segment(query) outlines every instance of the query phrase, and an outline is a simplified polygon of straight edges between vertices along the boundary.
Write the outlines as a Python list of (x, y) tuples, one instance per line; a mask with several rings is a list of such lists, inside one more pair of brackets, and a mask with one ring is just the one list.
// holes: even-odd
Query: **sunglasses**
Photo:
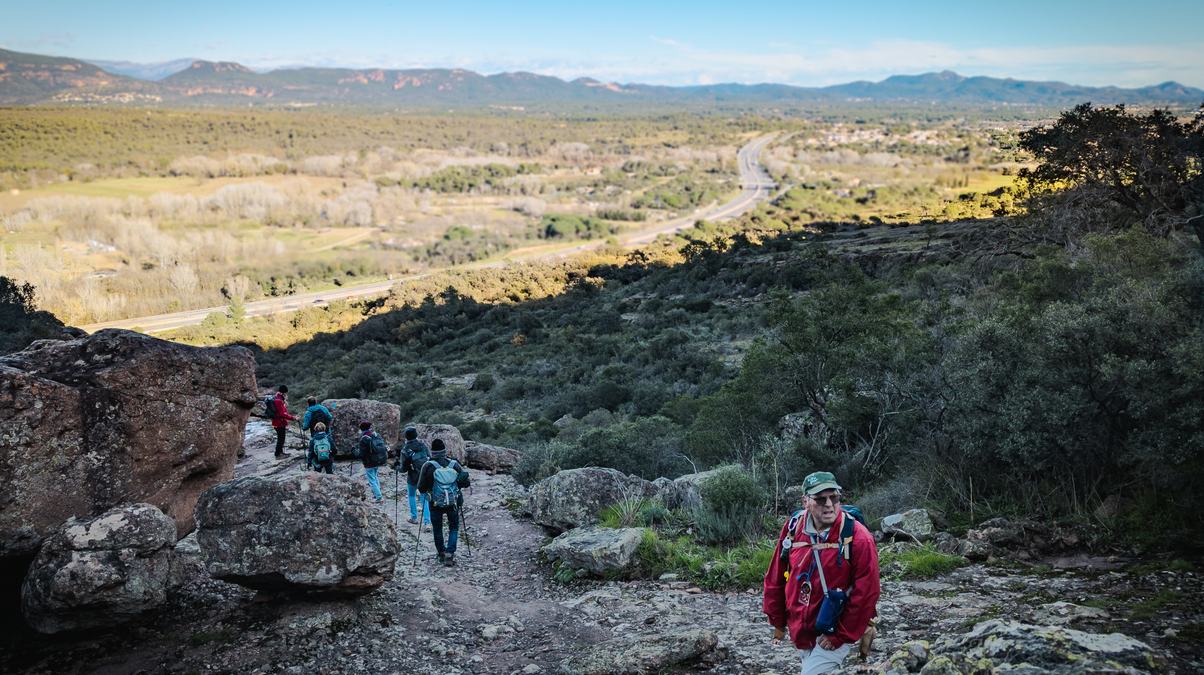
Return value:
[(808, 498), (813, 500), (818, 504), (822, 505), (829, 504), (836, 504), (841, 501), (841, 497), (838, 493), (833, 495), (823, 496), (812, 496)]

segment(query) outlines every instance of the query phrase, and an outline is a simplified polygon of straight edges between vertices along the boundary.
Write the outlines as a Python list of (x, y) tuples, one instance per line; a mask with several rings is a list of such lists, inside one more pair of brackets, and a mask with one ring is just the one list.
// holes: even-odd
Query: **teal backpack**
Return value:
[(312, 439), (313, 443), (313, 450), (315, 461), (320, 462), (326, 462), (331, 460), (332, 454), (332, 445), (328, 433), (321, 432), (313, 435)]
[(434, 482), (431, 493), (431, 501), (433, 505), (441, 507), (448, 507), (457, 505), (460, 492), (458, 481), (460, 469), (458, 463), (454, 460), (450, 460), (447, 466), (441, 466), (436, 461), (433, 473)]

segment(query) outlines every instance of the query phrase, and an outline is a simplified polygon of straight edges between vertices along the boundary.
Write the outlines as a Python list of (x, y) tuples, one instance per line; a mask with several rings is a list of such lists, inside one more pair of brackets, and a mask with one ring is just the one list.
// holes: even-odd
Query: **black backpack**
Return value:
[(275, 395), (273, 394), (265, 397), (263, 402), (265, 411), (264, 413), (265, 419), (274, 420), (278, 415)]
[(363, 440), (368, 438), (369, 442), (365, 450), (364, 455), (361, 459), (365, 467), (369, 468), (386, 464), (388, 460), (388, 446), (386, 442), (379, 434), (374, 431), (369, 435), (362, 437), (360, 443), (362, 448), (364, 448)]

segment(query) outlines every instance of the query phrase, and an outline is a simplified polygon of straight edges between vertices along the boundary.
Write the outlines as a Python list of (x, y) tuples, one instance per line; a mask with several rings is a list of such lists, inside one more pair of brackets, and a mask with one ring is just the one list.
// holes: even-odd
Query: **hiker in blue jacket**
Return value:
[(309, 449), (307, 455), (307, 466), (318, 472), (324, 472), (328, 474), (333, 474), (333, 461), (334, 449), (325, 424), (317, 421), (313, 426), (313, 433), (309, 442)]
[[(460, 489), (469, 485), (468, 473), (458, 462), (448, 457), (445, 444), (441, 439), (435, 438), (431, 444), (431, 458), (421, 469), (418, 485), (419, 492), (429, 496), (431, 506), (434, 537), (439, 562), (447, 566), (454, 566), (460, 526), (459, 514), (463, 504), (463, 495)], [(446, 544), (443, 539), (443, 517), (447, 516), (449, 532)]]
[(312, 431), (311, 426), (321, 423), (329, 427), (333, 420), (333, 415), (331, 411), (323, 405), (317, 403), (316, 398), (310, 397), (307, 400), (307, 408), (302, 418), (302, 429), (306, 431)]

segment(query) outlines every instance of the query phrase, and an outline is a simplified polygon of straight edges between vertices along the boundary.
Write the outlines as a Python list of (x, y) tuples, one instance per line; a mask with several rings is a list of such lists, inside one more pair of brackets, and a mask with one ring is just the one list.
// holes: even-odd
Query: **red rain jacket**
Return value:
[[(800, 649), (814, 649), (819, 634), (814, 629), (823, 596), (823, 590), (818, 571), (811, 575), (811, 593), (806, 603), (799, 597), (803, 581), (799, 578), (812, 567), (812, 551), (808, 535), (804, 533), (806, 514), (797, 525), (789, 555), (789, 566), (780, 559), (781, 546), (789, 521), (783, 527), (770, 565), (763, 582), (763, 610), (772, 626), (787, 629), (795, 646)], [(833, 547), (818, 552), (829, 589), (841, 588), (849, 592), (849, 599), (839, 621), (836, 632), (829, 636), (838, 646), (858, 641), (876, 613), (876, 604), (880, 594), (879, 568), (876, 544), (872, 534), (860, 523), (855, 522), (849, 560), (842, 560), (837, 566), (837, 558), (842, 556), (840, 549)], [(838, 543), (845, 518), (852, 518), (841, 510), (837, 520), (828, 531), (826, 542)]]
[(277, 392), (275, 396), (275, 406), (277, 413), (272, 419), (271, 423), (273, 427), (279, 429), (286, 428), (289, 421), (294, 421), (299, 418), (289, 413), (287, 409), (287, 405), (283, 393)]

